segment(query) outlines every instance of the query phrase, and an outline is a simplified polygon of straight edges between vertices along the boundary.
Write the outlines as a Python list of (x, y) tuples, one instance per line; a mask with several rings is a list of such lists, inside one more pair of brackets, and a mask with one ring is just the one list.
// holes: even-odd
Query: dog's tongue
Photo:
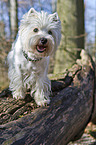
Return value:
[(44, 46), (39, 46), (38, 44), (37, 49), (37, 51), (41, 53), (45, 51), (46, 47)]

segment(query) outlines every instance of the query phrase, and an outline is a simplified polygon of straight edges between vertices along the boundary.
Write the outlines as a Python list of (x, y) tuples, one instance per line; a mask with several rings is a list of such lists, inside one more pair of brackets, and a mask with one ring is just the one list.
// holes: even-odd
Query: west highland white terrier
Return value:
[(41, 13), (36, 11), (34, 8), (31, 8), (22, 18), (19, 30), (18, 37), (12, 45), (12, 48), (8, 55), (8, 60), (9, 68), (8, 75), (10, 80), (10, 84), (9, 87), (12, 92), (14, 98), (18, 99), (23, 98), (25, 97), (25, 93), (29, 88), (30, 90), (30, 95), (34, 97), (36, 104), (42, 106), (50, 103), (50, 98), (49, 98), (51, 90), (51, 81), (47, 78), (48, 70), (49, 58), (57, 49), (60, 42), (61, 36), (61, 23), (58, 17), (57, 13), (51, 14), (49, 14), (46, 12), (41, 11)]

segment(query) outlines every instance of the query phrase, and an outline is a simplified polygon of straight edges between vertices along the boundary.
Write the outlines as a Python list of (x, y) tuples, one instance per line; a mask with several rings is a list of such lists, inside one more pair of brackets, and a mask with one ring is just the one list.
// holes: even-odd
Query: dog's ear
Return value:
[(60, 20), (56, 11), (55, 13), (51, 14), (53, 21), (56, 22)]
[(28, 15), (37, 13), (37, 11), (33, 8), (32, 8), (28, 11)]

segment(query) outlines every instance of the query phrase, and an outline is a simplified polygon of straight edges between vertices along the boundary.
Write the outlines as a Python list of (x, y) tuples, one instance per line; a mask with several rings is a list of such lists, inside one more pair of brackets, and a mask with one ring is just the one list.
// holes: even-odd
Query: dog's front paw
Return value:
[(45, 105), (50, 103), (50, 99), (49, 98), (45, 99), (45, 96), (43, 100), (35, 99), (36, 104), (40, 106), (45, 106)]
[[(35, 101), (37, 105), (41, 106), (45, 106), (45, 104), (49, 104), (50, 103), (50, 99), (49, 96), (45, 95), (43, 94), (45, 93), (40, 93), (36, 92), (34, 96)], [(46, 96), (47, 96), (47, 97), (46, 98)]]
[(18, 91), (11, 93), (13, 94), (13, 98), (18, 99), (24, 99), (25, 97), (25, 93), (22, 91), (20, 91), (16, 92)]

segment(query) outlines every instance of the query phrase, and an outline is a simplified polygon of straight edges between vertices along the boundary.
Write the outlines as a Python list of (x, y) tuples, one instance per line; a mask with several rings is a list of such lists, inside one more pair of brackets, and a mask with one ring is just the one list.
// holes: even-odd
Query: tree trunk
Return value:
[(57, 9), (57, 0), (52, 0), (52, 4), (51, 2), (52, 8), (52, 13), (55, 13)]
[(32, 145), (65, 145), (71, 141), (78, 139), (82, 134), (86, 126), (91, 119), (93, 119), (92, 115), (94, 112), (94, 116), (96, 116), (96, 110), (94, 110), (94, 106), (95, 98), (94, 91), (95, 73), (94, 64), (90, 56), (83, 50), (82, 49), (81, 55), (81, 59), (77, 60), (76, 64), (69, 70), (66, 71), (59, 76), (49, 76), (52, 80), (52, 90), (53, 94), (51, 98), (51, 102), (49, 106), (41, 107), (38, 108), (34, 102), (33, 102), (32, 98), (27, 95), (27, 97), (23, 100), (17, 100), (10, 98), (10, 93), (8, 89), (3, 91), (2, 92), (0, 96), (0, 125), (0, 144), (3, 145), (5, 144), (10, 145), (27, 145), (25, 144)]
[(15, 39), (18, 31), (18, 7), (17, 0), (9, 0), (9, 15), (10, 23), (11, 37), (13, 39)]
[(3, 21), (0, 21), (0, 37), (4, 38), (5, 31), (4, 30), (4, 26), (5, 28)]
[(54, 72), (54, 73), (58, 73), (63, 72), (65, 68), (69, 68), (75, 63), (76, 59), (80, 58), (80, 52), (84, 47), (84, 7), (83, 0), (58, 0), (57, 5), (57, 11), (61, 21), (62, 27), (62, 37), (60, 46), (56, 53), (55, 61)]

